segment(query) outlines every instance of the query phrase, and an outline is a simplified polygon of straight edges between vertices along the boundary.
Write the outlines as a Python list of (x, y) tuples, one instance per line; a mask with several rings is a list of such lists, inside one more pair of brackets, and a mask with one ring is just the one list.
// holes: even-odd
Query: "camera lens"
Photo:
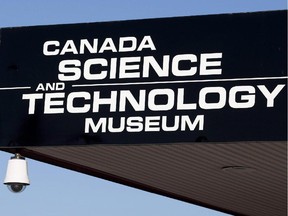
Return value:
[(24, 190), (26, 187), (26, 185), (18, 183), (13, 183), (9, 185), (7, 185), (9, 190), (12, 192), (16, 193), (20, 193), (20, 192), (24, 191)]

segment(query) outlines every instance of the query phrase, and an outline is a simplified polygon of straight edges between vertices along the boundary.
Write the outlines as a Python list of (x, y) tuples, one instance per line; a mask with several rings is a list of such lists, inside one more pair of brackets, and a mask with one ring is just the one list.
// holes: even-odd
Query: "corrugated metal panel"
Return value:
[[(109, 173), (117, 178), (128, 179), (133, 182), (163, 191), (173, 195), (186, 198), (185, 200), (195, 201), (229, 211), (247, 215), (263, 216), (265, 215), (282, 216), (286, 215), (287, 197), (287, 142), (245, 142), (243, 143), (222, 143), (217, 144), (206, 143), (192, 144), (184, 143), (179, 144), (121, 145), (106, 145), (78, 146), (48, 147), (33, 147), (26, 149), (31, 153), (65, 161), (71, 163), (76, 167), (86, 167), (95, 171), (95, 177), (100, 172)], [(228, 166), (243, 166), (248, 169), (221, 169)]]

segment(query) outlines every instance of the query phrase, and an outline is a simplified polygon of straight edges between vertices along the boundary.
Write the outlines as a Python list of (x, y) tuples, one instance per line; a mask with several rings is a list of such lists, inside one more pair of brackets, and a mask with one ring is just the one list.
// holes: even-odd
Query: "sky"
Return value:
[[(0, 186), (0, 215), (11, 216), (26, 216), (30, 215), (53, 216), (76, 216), (83, 215), (88, 216), (92, 215), (107, 216), (191, 216), (219, 216), (225, 214), (179, 201), (107, 181), (61, 168), (38, 162), (28, 158), (31, 185), (22, 194), (12, 194), (4, 185)], [(40, 1), (32, 0), (0, 0), (0, 28), (10, 27), (78, 23), (124, 20), (184, 16), (260, 11), (288, 9), (286, 0), (275, 0), (271, 1), (263, 0), (180, 0), (175, 1), (167, 0), (147, 0), (143, 1), (137, 0), (107, 0), (103, 1), (91, 0), (44, 0)], [(0, 151), (0, 178), (4, 179), (7, 163), (11, 155)]]

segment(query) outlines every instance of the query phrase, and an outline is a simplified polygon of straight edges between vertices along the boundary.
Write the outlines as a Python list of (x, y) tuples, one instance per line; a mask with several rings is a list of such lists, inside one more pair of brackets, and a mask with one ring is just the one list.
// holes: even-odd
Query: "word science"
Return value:
[[(140, 143), (190, 142), (225, 142), (247, 140), (278, 140), (268, 132), (273, 127), (281, 126), (276, 136), (285, 139), (284, 126), (287, 118), (287, 60), (285, 56), (287, 42), (279, 38), (286, 28), (277, 21), (283, 19), (283, 12), (252, 13), (246, 17), (239, 14), (215, 16), (191, 17), (83, 24), (20, 28), (23, 32), (23, 38), (27, 38), (24, 45), (18, 41), (14, 29), (2, 29), (2, 49), (8, 49), (12, 43), (15, 48), (5, 54), (0, 51), (0, 57), (7, 62), (5, 78), (1, 81), (0, 92), (1, 100), (12, 100), (1, 108), (6, 112), (10, 112), (8, 105), (20, 103), (16, 117), (11, 116), (10, 121), (18, 124), (17, 130), (20, 135), (10, 135), (17, 137), (15, 142), (25, 146), (31, 139), (39, 145), (52, 145), (61, 143), (65, 145)], [(30, 139), (25, 134), (33, 130), (40, 134)], [(255, 24), (269, 19), (271, 26)], [(1, 115), (2, 122), (9, 121), (7, 116)], [(9, 130), (16, 126), (10, 125), (7, 129), (1, 126), (1, 130)], [(239, 26), (232, 25), (236, 19)], [(29, 49), (31, 56), (25, 54)], [(11, 137), (4, 137), (7, 142)], [(22, 58), (27, 60), (16, 62)]]

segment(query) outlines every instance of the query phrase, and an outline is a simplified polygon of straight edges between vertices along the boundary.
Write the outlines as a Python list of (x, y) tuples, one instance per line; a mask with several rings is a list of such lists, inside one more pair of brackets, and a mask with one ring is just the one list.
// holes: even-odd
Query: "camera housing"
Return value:
[(6, 176), (4, 180), (4, 184), (7, 185), (8, 189), (12, 192), (17, 193), (19, 193), (25, 190), (26, 186), (30, 184), (29, 178), (28, 175), (27, 163), (24, 157), (23, 158), (20, 154), (16, 153), (14, 157), (10, 157), (12, 158), (8, 161), (7, 171), (6, 172)]

